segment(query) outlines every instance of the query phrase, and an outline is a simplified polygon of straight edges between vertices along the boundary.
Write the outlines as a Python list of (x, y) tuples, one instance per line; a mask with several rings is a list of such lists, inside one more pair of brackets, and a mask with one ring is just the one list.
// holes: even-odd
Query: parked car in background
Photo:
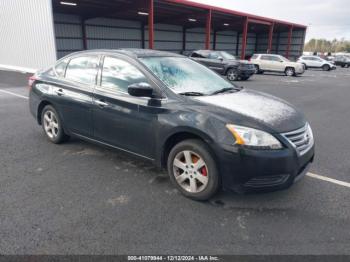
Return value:
[(339, 55), (335, 57), (334, 60), (335, 65), (336, 65), (340, 66), (344, 68), (345, 67), (350, 67), (350, 54), (349, 56), (343, 55)]
[(222, 75), (226, 76), (228, 80), (232, 81), (237, 80), (247, 80), (255, 73), (255, 69), (253, 64), (252, 64), (247, 61), (242, 60), (238, 60), (236, 57), (225, 51), (198, 50), (191, 53), (190, 58), (206, 66)]
[(237, 87), (208, 68), (186, 57), (172, 53), (140, 49), (125, 49), (123, 50), (90, 50), (71, 54), (58, 61), (55, 65), (34, 75), (29, 81), (29, 108), (37, 123), (41, 125), (49, 141), (53, 143), (62, 143), (71, 136), (124, 151), (150, 161), (160, 168), (166, 168), (172, 182), (185, 195), (193, 199), (202, 200), (208, 199), (221, 187), (226, 189), (239, 191), (268, 189), (275, 190), (289, 187), (306, 173), (314, 157), (314, 141), (311, 128), (302, 113), (287, 102), (267, 94)]
[(280, 55), (268, 54), (254, 54), (251, 58), (251, 63), (253, 63), (257, 74), (261, 74), (265, 72), (278, 72), (283, 73), (288, 76), (296, 76), (304, 73), (304, 66), (300, 63), (296, 62), (292, 62), (286, 58)]
[(296, 61), (304, 65), (304, 68), (305, 70), (309, 68), (320, 68), (325, 71), (328, 71), (336, 69), (336, 66), (331, 62), (321, 58), (317, 56), (302, 56)]

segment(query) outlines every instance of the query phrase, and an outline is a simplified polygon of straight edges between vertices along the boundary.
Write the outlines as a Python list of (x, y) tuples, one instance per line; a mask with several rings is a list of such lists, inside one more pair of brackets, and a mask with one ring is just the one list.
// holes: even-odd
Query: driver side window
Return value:
[(142, 83), (148, 83), (147, 79), (142, 72), (130, 63), (120, 59), (112, 57), (105, 57), (104, 60), (101, 81), (101, 86), (111, 91), (128, 92), (128, 86), (132, 84), (144, 82)]

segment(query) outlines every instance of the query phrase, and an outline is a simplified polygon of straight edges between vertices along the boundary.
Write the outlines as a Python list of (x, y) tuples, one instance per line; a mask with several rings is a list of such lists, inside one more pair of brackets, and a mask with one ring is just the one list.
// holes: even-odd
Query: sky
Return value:
[(339, 39), (344, 38), (350, 40), (350, 0), (191, 0), (193, 1), (202, 3), (254, 14), (301, 24), (308, 26), (306, 40), (313, 38), (324, 38), (330, 40), (335, 38)]

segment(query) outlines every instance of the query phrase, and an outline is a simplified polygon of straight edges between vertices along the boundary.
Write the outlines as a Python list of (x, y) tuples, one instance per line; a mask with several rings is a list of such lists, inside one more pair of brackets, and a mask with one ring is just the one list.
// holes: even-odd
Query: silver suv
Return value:
[(255, 66), (256, 73), (259, 74), (269, 71), (270, 72), (278, 72), (285, 73), (285, 75), (290, 76), (296, 76), (304, 73), (304, 68), (303, 64), (289, 61), (288, 59), (280, 55), (270, 54), (254, 54), (251, 59), (251, 64), (252, 62)]

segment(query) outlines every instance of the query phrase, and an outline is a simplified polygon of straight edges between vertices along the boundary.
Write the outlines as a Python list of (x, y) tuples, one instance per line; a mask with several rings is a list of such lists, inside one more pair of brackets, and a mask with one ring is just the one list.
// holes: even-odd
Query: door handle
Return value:
[(109, 104), (101, 100), (97, 100), (96, 99), (95, 104), (102, 108), (107, 107)]
[(62, 96), (64, 95), (64, 93), (62, 89), (59, 89), (55, 91), (57, 95)]

